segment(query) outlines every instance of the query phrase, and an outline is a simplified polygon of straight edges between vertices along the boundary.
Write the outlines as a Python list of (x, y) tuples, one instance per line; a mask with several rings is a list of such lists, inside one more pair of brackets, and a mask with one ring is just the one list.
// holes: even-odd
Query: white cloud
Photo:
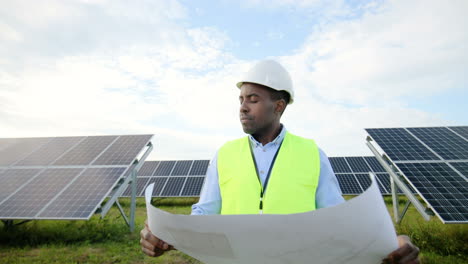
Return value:
[[(186, 21), (187, 10), (176, 1), (119, 2), (97, 1), (48, 2), (51, 9), (43, 10), (45, 4), (28, 18), (22, 12), (31, 9), (22, 2), (11, 7), (10, 16), (3, 16), (8, 9), (1, 6), (0, 39), (4, 40), (0, 46), (0, 137), (148, 133), (155, 133), (155, 150), (151, 157), (160, 159), (211, 158), (217, 148), (225, 141), (243, 134), (238, 121), (238, 89), (234, 86), (239, 76), (251, 66), (252, 62), (238, 59), (230, 51), (231, 40), (229, 35), (215, 26), (191, 28)], [(285, 51), (283, 57), (277, 57), (290, 71), (295, 84), (297, 97), (294, 104), (288, 108), (283, 119), (287, 127), (294, 133), (313, 138), (331, 155), (369, 154), (364, 144), (366, 127), (430, 125), (447, 123), (442, 118), (408, 106), (401, 97), (450, 89), (455, 84), (466, 84), (467, 52), (466, 20), (463, 13), (464, 7), (455, 5), (419, 2), (389, 2), (381, 6), (366, 5), (363, 10), (373, 10), (358, 18), (321, 24), (313, 31), (301, 48), (295, 51)], [(298, 6), (321, 6), (322, 2), (286, 2)], [(352, 12), (345, 8), (341, 13)]]
[[(449, 4), (438, 1), (410, 1), (390, 1), (380, 12), (367, 14), (358, 20), (342, 21), (327, 25), (314, 32), (295, 56), (295, 60), (301, 61), (311, 74), (305, 78), (304, 84), (314, 93), (327, 100), (365, 104), (375, 101), (392, 100), (401, 96), (412, 96), (420, 94), (428, 94), (453, 88), (455, 83), (467, 84), (465, 70), (468, 65), (468, 36), (465, 29), (468, 24), (464, 12), (468, 6), (465, 2), (460, 1)], [(414, 12), (409, 10), (419, 10)]]

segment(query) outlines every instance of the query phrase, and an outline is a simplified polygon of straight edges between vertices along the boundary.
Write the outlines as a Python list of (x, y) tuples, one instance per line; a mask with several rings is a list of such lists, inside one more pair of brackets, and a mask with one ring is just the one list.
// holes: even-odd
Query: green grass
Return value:
[[(143, 199), (138, 199), (136, 214), (136, 230), (133, 234), (129, 233), (128, 228), (116, 208), (112, 208), (108, 215), (103, 220), (96, 216), (92, 217), (90, 221), (32, 221), (6, 231), (0, 221), (0, 263), (171, 263), (175, 264), (190, 263), (201, 263), (179, 251), (172, 251), (159, 258), (146, 257), (141, 251), (139, 243), (139, 231), (143, 226), (146, 215), (146, 209)], [(421, 248), (423, 264), (468, 264), (468, 225), (444, 225), (435, 217), (428, 222), (423, 219), (414, 208), (410, 207), (402, 223), (396, 226), (398, 233), (409, 235), (417, 246)], [(162, 209), (172, 213), (183, 214), (189, 214), (193, 203), (197, 200), (183, 197), (173, 199), (158, 199), (154, 202)], [(122, 199), (121, 203), (125, 209), (129, 207), (129, 199)], [(388, 208), (391, 213), (391, 198), (385, 198)]]

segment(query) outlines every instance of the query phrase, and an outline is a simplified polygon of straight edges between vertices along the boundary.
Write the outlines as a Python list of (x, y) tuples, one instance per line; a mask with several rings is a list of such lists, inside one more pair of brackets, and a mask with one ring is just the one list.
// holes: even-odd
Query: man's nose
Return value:
[(240, 112), (243, 113), (247, 113), (249, 110), (248, 106), (246, 105), (245, 100), (242, 104), (241, 102), (240, 108)]

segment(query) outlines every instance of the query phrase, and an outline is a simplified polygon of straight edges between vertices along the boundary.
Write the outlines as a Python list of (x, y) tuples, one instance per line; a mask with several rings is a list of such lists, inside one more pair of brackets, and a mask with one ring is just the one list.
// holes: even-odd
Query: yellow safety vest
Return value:
[(257, 175), (256, 167), (250, 145), (249, 138), (246, 137), (231, 141), (222, 146), (218, 152), (218, 159), (217, 164), (222, 203), (221, 214), (257, 214), (262, 212), (266, 214), (288, 214), (305, 212), (315, 210), (315, 196), (320, 174), (320, 158), (318, 148), (313, 140), (303, 138), (287, 132), (277, 154), (265, 192), (263, 194), (263, 188)]

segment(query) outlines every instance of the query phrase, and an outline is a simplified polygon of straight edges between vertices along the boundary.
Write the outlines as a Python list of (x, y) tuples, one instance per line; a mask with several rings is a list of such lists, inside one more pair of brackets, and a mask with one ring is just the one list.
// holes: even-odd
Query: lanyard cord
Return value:
[(266, 177), (264, 186), (262, 185), (255, 157), (254, 153), (252, 149), (251, 143), (249, 140), (249, 146), (251, 154), (253, 159), (257, 177), (261, 186), (260, 197), (260, 206), (259, 204), (260, 213), (262, 213), (263, 207), (263, 198), (266, 191), (271, 173), (280, 149), (284, 140), (283, 138), (283, 140), (280, 144), (273, 158), (269, 168), (268, 173)]

